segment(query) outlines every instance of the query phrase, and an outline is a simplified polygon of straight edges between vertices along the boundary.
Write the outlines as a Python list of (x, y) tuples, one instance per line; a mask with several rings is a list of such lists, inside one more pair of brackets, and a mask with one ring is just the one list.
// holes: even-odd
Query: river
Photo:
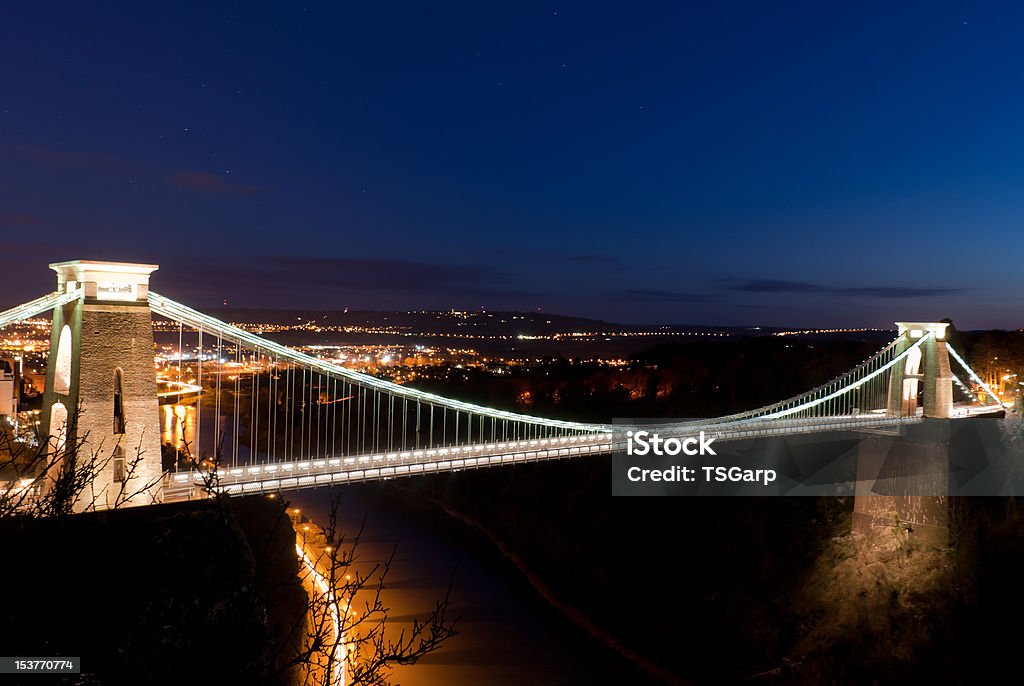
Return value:
[[(394, 679), (405, 686), (472, 686), (634, 684), (651, 684), (644, 674), (582, 632), (543, 601), (511, 564), (499, 556), (489, 541), (446, 515), (408, 505), (388, 495), (384, 487), (371, 484), (343, 487), (338, 519), (346, 531), (356, 531), (365, 520), (364, 532), (358, 550), (363, 566), (385, 560), (397, 543), (395, 558), (386, 585), (385, 602), (392, 610), (391, 621), (397, 626), (410, 626), (414, 615), (429, 612), (454, 577), (450, 612), (457, 620), (457, 636), (416, 665), (396, 669)], [(291, 504), (318, 524), (326, 524), (330, 508), (330, 492), (325, 489), (284, 494)]]
[[(366, 520), (358, 551), (363, 570), (385, 560), (398, 545), (386, 586), (385, 604), (391, 608), (391, 628), (410, 627), (414, 616), (427, 614), (452, 583), (450, 615), (457, 618), (458, 635), (414, 666), (396, 668), (394, 678), (404, 686), (510, 686), (515, 685), (558, 686), (607, 684), (647, 686), (655, 681), (589, 636), (546, 603), (512, 564), (503, 558), (488, 539), (434, 508), (416, 508), (388, 494), (386, 485), (366, 484), (341, 487), (340, 522), (345, 532), (356, 532)], [(196, 409), (193, 405), (161, 407), (162, 442), (182, 448), (196, 445)], [(284, 498), (316, 524), (326, 526), (330, 510), (330, 490), (320, 489), (282, 494)], [(248, 447), (231, 445), (232, 421), (229, 415), (221, 421), (220, 432), (230, 438), (223, 447), (226, 464), (249, 461)], [(213, 452), (213, 412), (204, 406), (199, 452), (205, 456)], [(624, 592), (620, 589), (609, 589), (609, 593)]]

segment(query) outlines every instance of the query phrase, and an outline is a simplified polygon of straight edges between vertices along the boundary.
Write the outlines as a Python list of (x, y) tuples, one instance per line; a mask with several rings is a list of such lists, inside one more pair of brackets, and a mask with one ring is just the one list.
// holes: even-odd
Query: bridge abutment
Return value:
[(858, 449), (857, 475), (852, 530), (865, 535), (897, 530), (923, 542), (940, 546), (948, 544), (949, 424), (945, 421), (926, 422), (909, 427), (896, 435), (866, 435), (861, 439)]
[(865, 436), (862, 440), (858, 456), (856, 493), (852, 527), (855, 532), (869, 534), (887, 528), (896, 528), (927, 542), (944, 545), (948, 538), (948, 498), (949, 426), (944, 422), (928, 422), (927, 419), (949, 419), (953, 409), (952, 376), (946, 339), (948, 323), (897, 322), (900, 337), (895, 353), (902, 354), (920, 341), (919, 347), (908, 352), (904, 363), (893, 365), (890, 378), (887, 414), (894, 417), (916, 417), (919, 413), (927, 420), (922, 424), (912, 426), (897, 436)]
[(58, 275), (58, 290), (84, 289), (82, 297), (54, 310), (42, 425), (64, 467), (94, 472), (91, 485), (78, 494), (72, 509), (76, 511), (153, 503), (160, 495), (162, 473), (158, 405), (155, 374), (152, 317), (147, 298), (149, 274), (157, 269), (157, 265), (80, 261), (50, 264)]

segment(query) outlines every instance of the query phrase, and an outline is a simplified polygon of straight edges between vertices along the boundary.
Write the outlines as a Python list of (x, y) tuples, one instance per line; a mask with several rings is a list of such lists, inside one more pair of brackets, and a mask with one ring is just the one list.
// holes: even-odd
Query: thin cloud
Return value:
[(779, 293), (804, 292), (812, 292), (826, 290), (818, 285), (809, 283), (783, 280), (750, 280), (744, 281), (731, 285), (731, 290), (746, 292)]
[(684, 303), (704, 303), (717, 300), (717, 296), (697, 293), (682, 292), (658, 290), (641, 290), (627, 290), (623, 297), (627, 300), (639, 302)]
[(195, 170), (181, 170), (170, 172), (158, 164), (107, 153), (60, 148), (27, 146), (17, 149), (17, 153), (29, 162), (47, 167), (102, 174), (128, 174), (137, 179), (155, 179), (173, 186), (203, 194), (225, 196), (245, 196), (265, 192), (266, 188), (260, 186), (231, 181), (223, 176)]
[(761, 293), (813, 293), (846, 297), (856, 297), (881, 299), (924, 298), (960, 294), (970, 290), (963, 288), (944, 288), (887, 286), (879, 287), (831, 287), (815, 283), (780, 280), (748, 280), (726, 282), (726, 287), (731, 291)]
[(43, 218), (35, 215), (16, 213), (0, 213), (0, 226), (11, 227), (20, 227), (39, 226), (45, 223)]
[(568, 256), (564, 259), (571, 262), (597, 264), (612, 264), (620, 262), (618, 258), (612, 256), (597, 254), (577, 254)]
[(213, 264), (206, 262), (166, 260), (161, 264), (161, 279), (178, 293), (204, 297), (210, 292), (247, 293), (263, 300), (276, 300), (286, 293), (315, 295), (314, 299), (351, 298), (364, 301), (369, 297), (412, 303), (441, 298), (455, 302), (536, 299), (549, 294), (527, 291), (516, 287), (515, 279), (490, 267), (471, 265), (382, 258), (315, 258), (280, 256), (260, 256), (247, 259), (245, 263)]
[(25, 146), (16, 150), (23, 158), (45, 166), (69, 169), (85, 169), (95, 171), (112, 172), (138, 170), (141, 165), (137, 161), (117, 155), (93, 151), (35, 146)]
[(507, 279), (488, 267), (386, 258), (315, 258), (282, 256), (266, 258), (262, 263), (272, 270), (292, 275), (310, 285), (335, 286), (359, 290), (412, 290), (420, 288), (443, 289), (455, 289), (484, 287)]
[(855, 288), (833, 289), (829, 291), (838, 295), (871, 297), (884, 299), (893, 298), (924, 298), (965, 293), (969, 289), (959, 288), (925, 288), (903, 287), (880, 287), (876, 288), (868, 287), (866, 288)]
[(210, 195), (224, 195), (243, 196), (256, 194), (265, 191), (263, 187), (229, 181), (222, 176), (198, 171), (180, 171), (169, 175), (169, 182), (178, 187), (197, 192)]

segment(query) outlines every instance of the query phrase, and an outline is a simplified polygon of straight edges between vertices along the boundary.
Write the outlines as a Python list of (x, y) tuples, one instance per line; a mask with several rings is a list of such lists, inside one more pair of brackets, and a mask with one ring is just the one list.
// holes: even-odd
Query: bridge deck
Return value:
[[(202, 497), (208, 487), (231, 495), (256, 494), (395, 478), (610, 453), (616, 447), (613, 432), (598, 434), (413, 450), (382, 452), (359, 455), (262, 464), (219, 469), (215, 478), (210, 472), (195, 470), (170, 474), (165, 479), (164, 500), (171, 501)], [(720, 442), (724, 442), (835, 431), (851, 431), (890, 428), (921, 421), (921, 417), (889, 417), (878, 413), (835, 417), (755, 421), (716, 426), (710, 423), (704, 427), (686, 424), (656, 426), (665, 435), (693, 435), (702, 430)], [(652, 429), (657, 425), (647, 424), (643, 428)]]
[(589, 436), (576, 436), (428, 449), (400, 451), (267, 464), (232, 468), (221, 468), (215, 481), (208, 472), (192, 471), (169, 475), (164, 486), (164, 500), (169, 501), (200, 497), (208, 483), (222, 492), (234, 495), (268, 493), (287, 490), (389, 479), (420, 474), (442, 473), (460, 470), (608, 453), (612, 444), (611, 433)]

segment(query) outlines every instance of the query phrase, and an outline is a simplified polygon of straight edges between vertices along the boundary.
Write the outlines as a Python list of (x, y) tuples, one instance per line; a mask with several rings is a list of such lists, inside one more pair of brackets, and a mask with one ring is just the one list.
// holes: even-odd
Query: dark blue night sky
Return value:
[(153, 288), (202, 307), (210, 305), (394, 309), (444, 308), (535, 309), (631, 322), (809, 325), (888, 325), (895, 319), (952, 317), (961, 327), (1019, 327), (1024, 286), (1024, 10), (1016, 3), (503, 2), (253, 3), (18, 3), (5, 6), (0, 24), (0, 308), (51, 289), (47, 262), (81, 257), (159, 262)]

